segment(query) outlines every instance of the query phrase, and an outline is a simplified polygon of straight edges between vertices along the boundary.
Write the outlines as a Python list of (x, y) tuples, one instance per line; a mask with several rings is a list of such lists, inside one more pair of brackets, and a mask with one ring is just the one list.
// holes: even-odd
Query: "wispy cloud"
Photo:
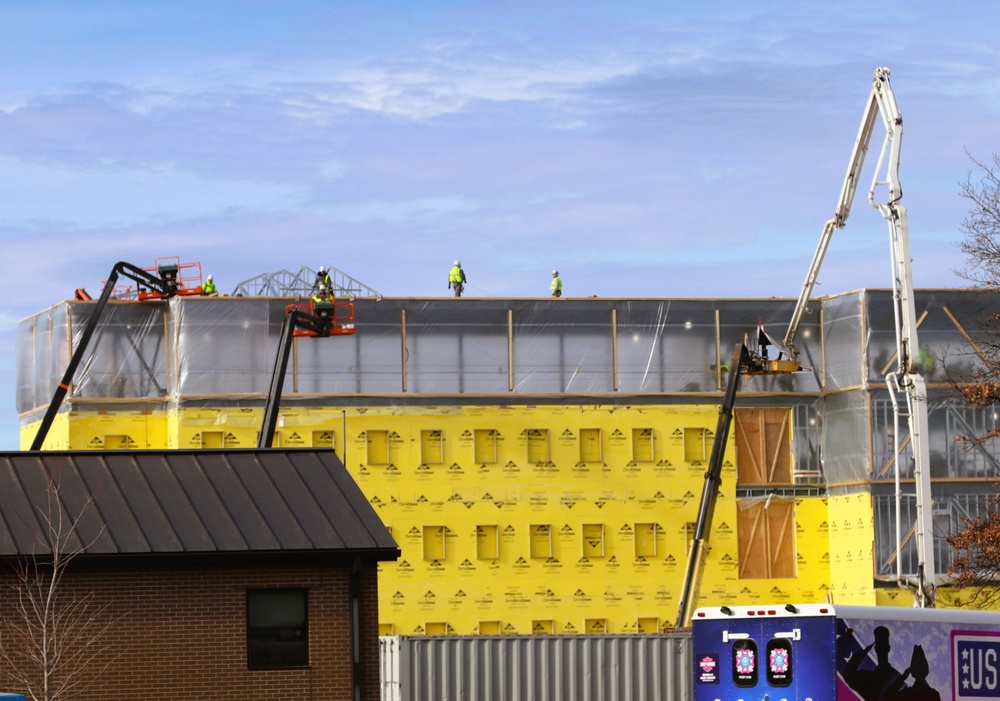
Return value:
[[(884, 24), (866, 1), (811, 5), (782, 0), (717, 6), (690, 2), (419, 3), (179, 2), (125, 8), (119, 3), (53, 4), (43, 0), (6, 9), (0, 31), (0, 62), (17, 68), (0, 75), (0, 231), (6, 266), (0, 280), (0, 342), (12, 353), (13, 321), (70, 296), (78, 285), (95, 290), (118, 259), (146, 266), (163, 254), (201, 261), (225, 287), (262, 272), (331, 263), (387, 295), (442, 295), (448, 264), (459, 256), (482, 293), (518, 296), (546, 288), (549, 269), (559, 267), (571, 295), (796, 296), (823, 222), (832, 213), (874, 66), (889, 65), (907, 127), (903, 183), (910, 212), (917, 284), (942, 285), (955, 266), (954, 237), (963, 212), (956, 185), (968, 168), (964, 149), (986, 156), (996, 149), (994, 124), (1000, 108), (1000, 56), (993, 37), (1000, 6), (980, 0), (959, 7), (919, 0)], [(847, 230), (839, 234), (824, 267), (824, 292), (884, 284), (888, 268), (884, 223), (859, 200)], [(13, 394), (11, 373), (0, 366), (0, 399)]]

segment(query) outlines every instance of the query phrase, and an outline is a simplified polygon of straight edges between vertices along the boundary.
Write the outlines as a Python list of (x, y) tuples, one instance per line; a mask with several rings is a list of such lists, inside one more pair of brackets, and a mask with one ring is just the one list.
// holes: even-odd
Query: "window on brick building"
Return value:
[(247, 645), (248, 665), (249, 669), (271, 669), (303, 667), (308, 665), (308, 638), (307, 591), (302, 589), (247, 590)]

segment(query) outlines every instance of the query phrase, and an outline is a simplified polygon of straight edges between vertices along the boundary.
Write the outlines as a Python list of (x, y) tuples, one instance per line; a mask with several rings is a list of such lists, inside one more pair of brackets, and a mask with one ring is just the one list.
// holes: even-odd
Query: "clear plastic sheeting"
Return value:
[[(360, 299), (356, 301), (357, 333), (349, 336), (295, 339), (285, 381), (285, 395), (599, 394), (612, 393), (719, 393), (724, 387), (735, 344), (755, 332), (760, 317), (779, 334), (793, 307), (783, 300), (702, 301), (696, 300), (468, 300)], [(109, 303), (74, 380), (69, 398), (97, 399), (169, 397), (179, 401), (201, 396), (233, 399), (264, 396), (269, 388), (288, 299), (266, 298), (183, 298), (154, 303)], [(76, 346), (94, 302), (66, 302), (22, 322), (19, 332), (18, 412), (30, 412), (47, 404), (68, 362), (72, 346), (66, 340), (71, 328)], [(819, 391), (817, 371), (776, 378), (754, 378), (748, 392)], [(819, 358), (818, 333), (800, 339), (805, 356)]]
[[(718, 389), (716, 342), (716, 309), (714, 305), (686, 300), (679, 301), (641, 302), (621, 302), (617, 310), (620, 392), (698, 392)], [(731, 349), (723, 355), (725, 364), (733, 353)]]
[(532, 393), (579, 393), (610, 392), (614, 390), (613, 365), (613, 332), (611, 307), (606, 303), (553, 301), (533, 302), (516, 303), (513, 307), (513, 349), (514, 391)]
[[(457, 393), (496, 394), (509, 392), (508, 359), (508, 334), (509, 320), (515, 317), (505, 309), (499, 308), (485, 312), (478, 304), (453, 304), (444, 306), (431, 302), (408, 304), (405, 310), (406, 391), (418, 393)], [(398, 313), (397, 335), (402, 327), (403, 314)]]
[[(100, 347), (101, 352), (88, 354), (79, 367), (73, 380), (73, 396), (81, 398), (133, 398), (162, 397), (168, 394), (166, 304), (140, 304), (112, 302), (108, 304), (90, 342), (93, 347)], [(84, 307), (71, 306), (70, 321), (73, 333), (73, 348), (77, 345), (96, 303), (87, 303)]]
[(868, 394), (860, 392), (844, 392), (828, 395), (824, 402), (824, 430), (822, 437), (823, 465), (825, 478), (828, 484), (860, 482), (866, 481), (871, 471), (870, 458), (868, 409)]
[[(863, 380), (862, 374), (864, 346), (863, 342), (865, 337), (862, 330), (866, 292), (856, 292), (830, 298), (824, 301), (822, 306), (825, 385), (825, 390), (834, 390), (861, 387)], [(893, 333), (892, 319), (890, 316), (888, 330)]]
[[(427, 396), (438, 395), (674, 395), (676, 401), (722, 395), (736, 344), (755, 336), (759, 320), (774, 339), (783, 339), (795, 306), (792, 300), (450, 299), (362, 299), (355, 300), (357, 334), (327, 338), (296, 337), (285, 380), (285, 395)], [(111, 302), (73, 380), (70, 398), (189, 400), (203, 396), (225, 401), (261, 399), (269, 389), (281, 328), (290, 299), (245, 297), (207, 298), (178, 297), (164, 303)], [(853, 292), (812, 301), (794, 340), (806, 372), (749, 378), (741, 390), (741, 400), (794, 393), (820, 397), (839, 390), (880, 391), (896, 350), (891, 290)], [(70, 359), (70, 333), (76, 344), (95, 303), (69, 301), (22, 321), (17, 333), (18, 412), (25, 414), (46, 407)], [(918, 292), (921, 362), (931, 386), (974, 361), (963, 335), (987, 312), (991, 297), (968, 290)], [(867, 447), (868, 409), (864, 395), (835, 400), (834, 411), (850, 416), (849, 427), (831, 426), (826, 412), (827, 432)], [(864, 474), (854, 465), (836, 470), (845, 476)]]
[(68, 324), (68, 305), (57, 305), (22, 321), (18, 327), (16, 341), (16, 403), (19, 413), (48, 403), (69, 361)]
[[(71, 397), (95, 399), (162, 397), (168, 393), (167, 352), (168, 335), (164, 325), (166, 307), (162, 304), (142, 304), (111, 302), (106, 306), (100, 323), (91, 339), (90, 346), (99, 351), (86, 354), (74, 376), (71, 389)], [(18, 365), (17, 408), (21, 413), (48, 404), (69, 363), (72, 351), (78, 345), (96, 302), (74, 302), (56, 306), (22, 322), (18, 330)]]
[(285, 302), (261, 299), (209, 298), (184, 299), (176, 298), (170, 301), (170, 312), (174, 318), (171, 327), (176, 349), (177, 382), (173, 392), (182, 395), (218, 395), (266, 393), (269, 387), (281, 325), (285, 316)]

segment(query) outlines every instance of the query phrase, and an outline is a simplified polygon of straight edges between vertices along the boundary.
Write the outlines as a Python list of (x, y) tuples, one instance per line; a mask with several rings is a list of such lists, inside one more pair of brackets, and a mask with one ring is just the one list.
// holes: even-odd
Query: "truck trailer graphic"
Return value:
[(1000, 613), (954, 610), (845, 606), (823, 604), (701, 608), (693, 619), (694, 701), (977, 701), (1000, 698)]

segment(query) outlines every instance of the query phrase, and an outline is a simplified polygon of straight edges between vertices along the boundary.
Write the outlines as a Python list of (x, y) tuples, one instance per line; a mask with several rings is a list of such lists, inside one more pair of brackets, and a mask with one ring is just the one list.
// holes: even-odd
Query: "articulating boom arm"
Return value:
[(120, 277), (128, 278), (159, 293), (162, 298), (168, 298), (176, 293), (176, 285), (155, 276), (143, 269), (126, 262), (118, 262), (111, 271), (97, 304), (86, 325), (62, 379), (57, 387), (30, 448), (33, 451), (41, 450), (44, 441), (72, 381), (74, 375), (85, 353), (91, 339), (98, 325), (104, 309), (110, 299)]
[(283, 323), (270, 387), (265, 407), (263, 422), (258, 444), (258, 448), (272, 448), (274, 431), (277, 425), (278, 411), (289, 356), (296, 326), (301, 323), (310, 325), (315, 321), (315, 317), (299, 310), (293, 310), (287, 314)]
[(732, 420), (740, 376), (752, 367), (753, 359), (745, 344), (740, 342), (736, 348), (732, 361), (730, 373), (724, 399), (719, 411), (719, 416), (704, 484), (694, 536), (691, 545), (676, 621), (677, 627), (689, 627), (696, 605), (697, 594), (707, 554), (707, 542), (720, 486), (724, 455)]
[[(877, 117), (881, 116), (886, 129), (886, 136), (879, 165), (884, 162), (887, 148), (891, 147), (888, 164), (889, 176), (895, 183), (895, 190), (890, 184), (890, 200), (898, 200), (901, 195), (898, 185), (898, 157), (902, 131), (902, 123), (888, 79), (889, 71), (885, 68), (878, 68), (875, 72), (872, 86), (848, 165), (841, 191), (834, 214), (825, 224), (783, 343), (797, 358), (798, 352), (795, 340), (801, 320), (806, 311), (833, 233), (845, 226), (850, 213), (858, 182), (858, 177), (863, 166), (875, 126)], [(873, 190), (878, 179), (877, 171), (873, 186)]]
[[(885, 131), (885, 137), (868, 196), (869, 204), (878, 210), (889, 225), (897, 354), (897, 369), (885, 379), (894, 410), (896, 449), (897, 538), (901, 544), (900, 524), (899, 453), (900, 449), (898, 424), (903, 413), (897, 401), (899, 392), (905, 395), (915, 484), (916, 522), (914, 526), (918, 565), (917, 581), (909, 581), (902, 575), (902, 559), (897, 555), (897, 580), (916, 590), (917, 604), (922, 607), (933, 606), (936, 574), (932, 537), (932, 529), (927, 397), (924, 379), (918, 372), (919, 351), (907, 214), (901, 202), (902, 190), (899, 179), (900, 151), (903, 133), (903, 122), (891, 87), (888, 68), (877, 68), (835, 212), (825, 225), (783, 343), (797, 362), (798, 350), (795, 341), (799, 325), (813, 291), (822, 262), (834, 231), (843, 228), (849, 215), (861, 169), (879, 116)], [(884, 201), (876, 200), (876, 191), (884, 186), (886, 194)]]
[(263, 421), (257, 448), (268, 448), (272, 447), (288, 360), (291, 353), (292, 342), (296, 334), (324, 338), (333, 335), (349, 335), (355, 332), (353, 302), (335, 303), (331, 301), (326, 303), (313, 303), (309, 305), (288, 305), (283, 323), (269, 391), (265, 405)]

